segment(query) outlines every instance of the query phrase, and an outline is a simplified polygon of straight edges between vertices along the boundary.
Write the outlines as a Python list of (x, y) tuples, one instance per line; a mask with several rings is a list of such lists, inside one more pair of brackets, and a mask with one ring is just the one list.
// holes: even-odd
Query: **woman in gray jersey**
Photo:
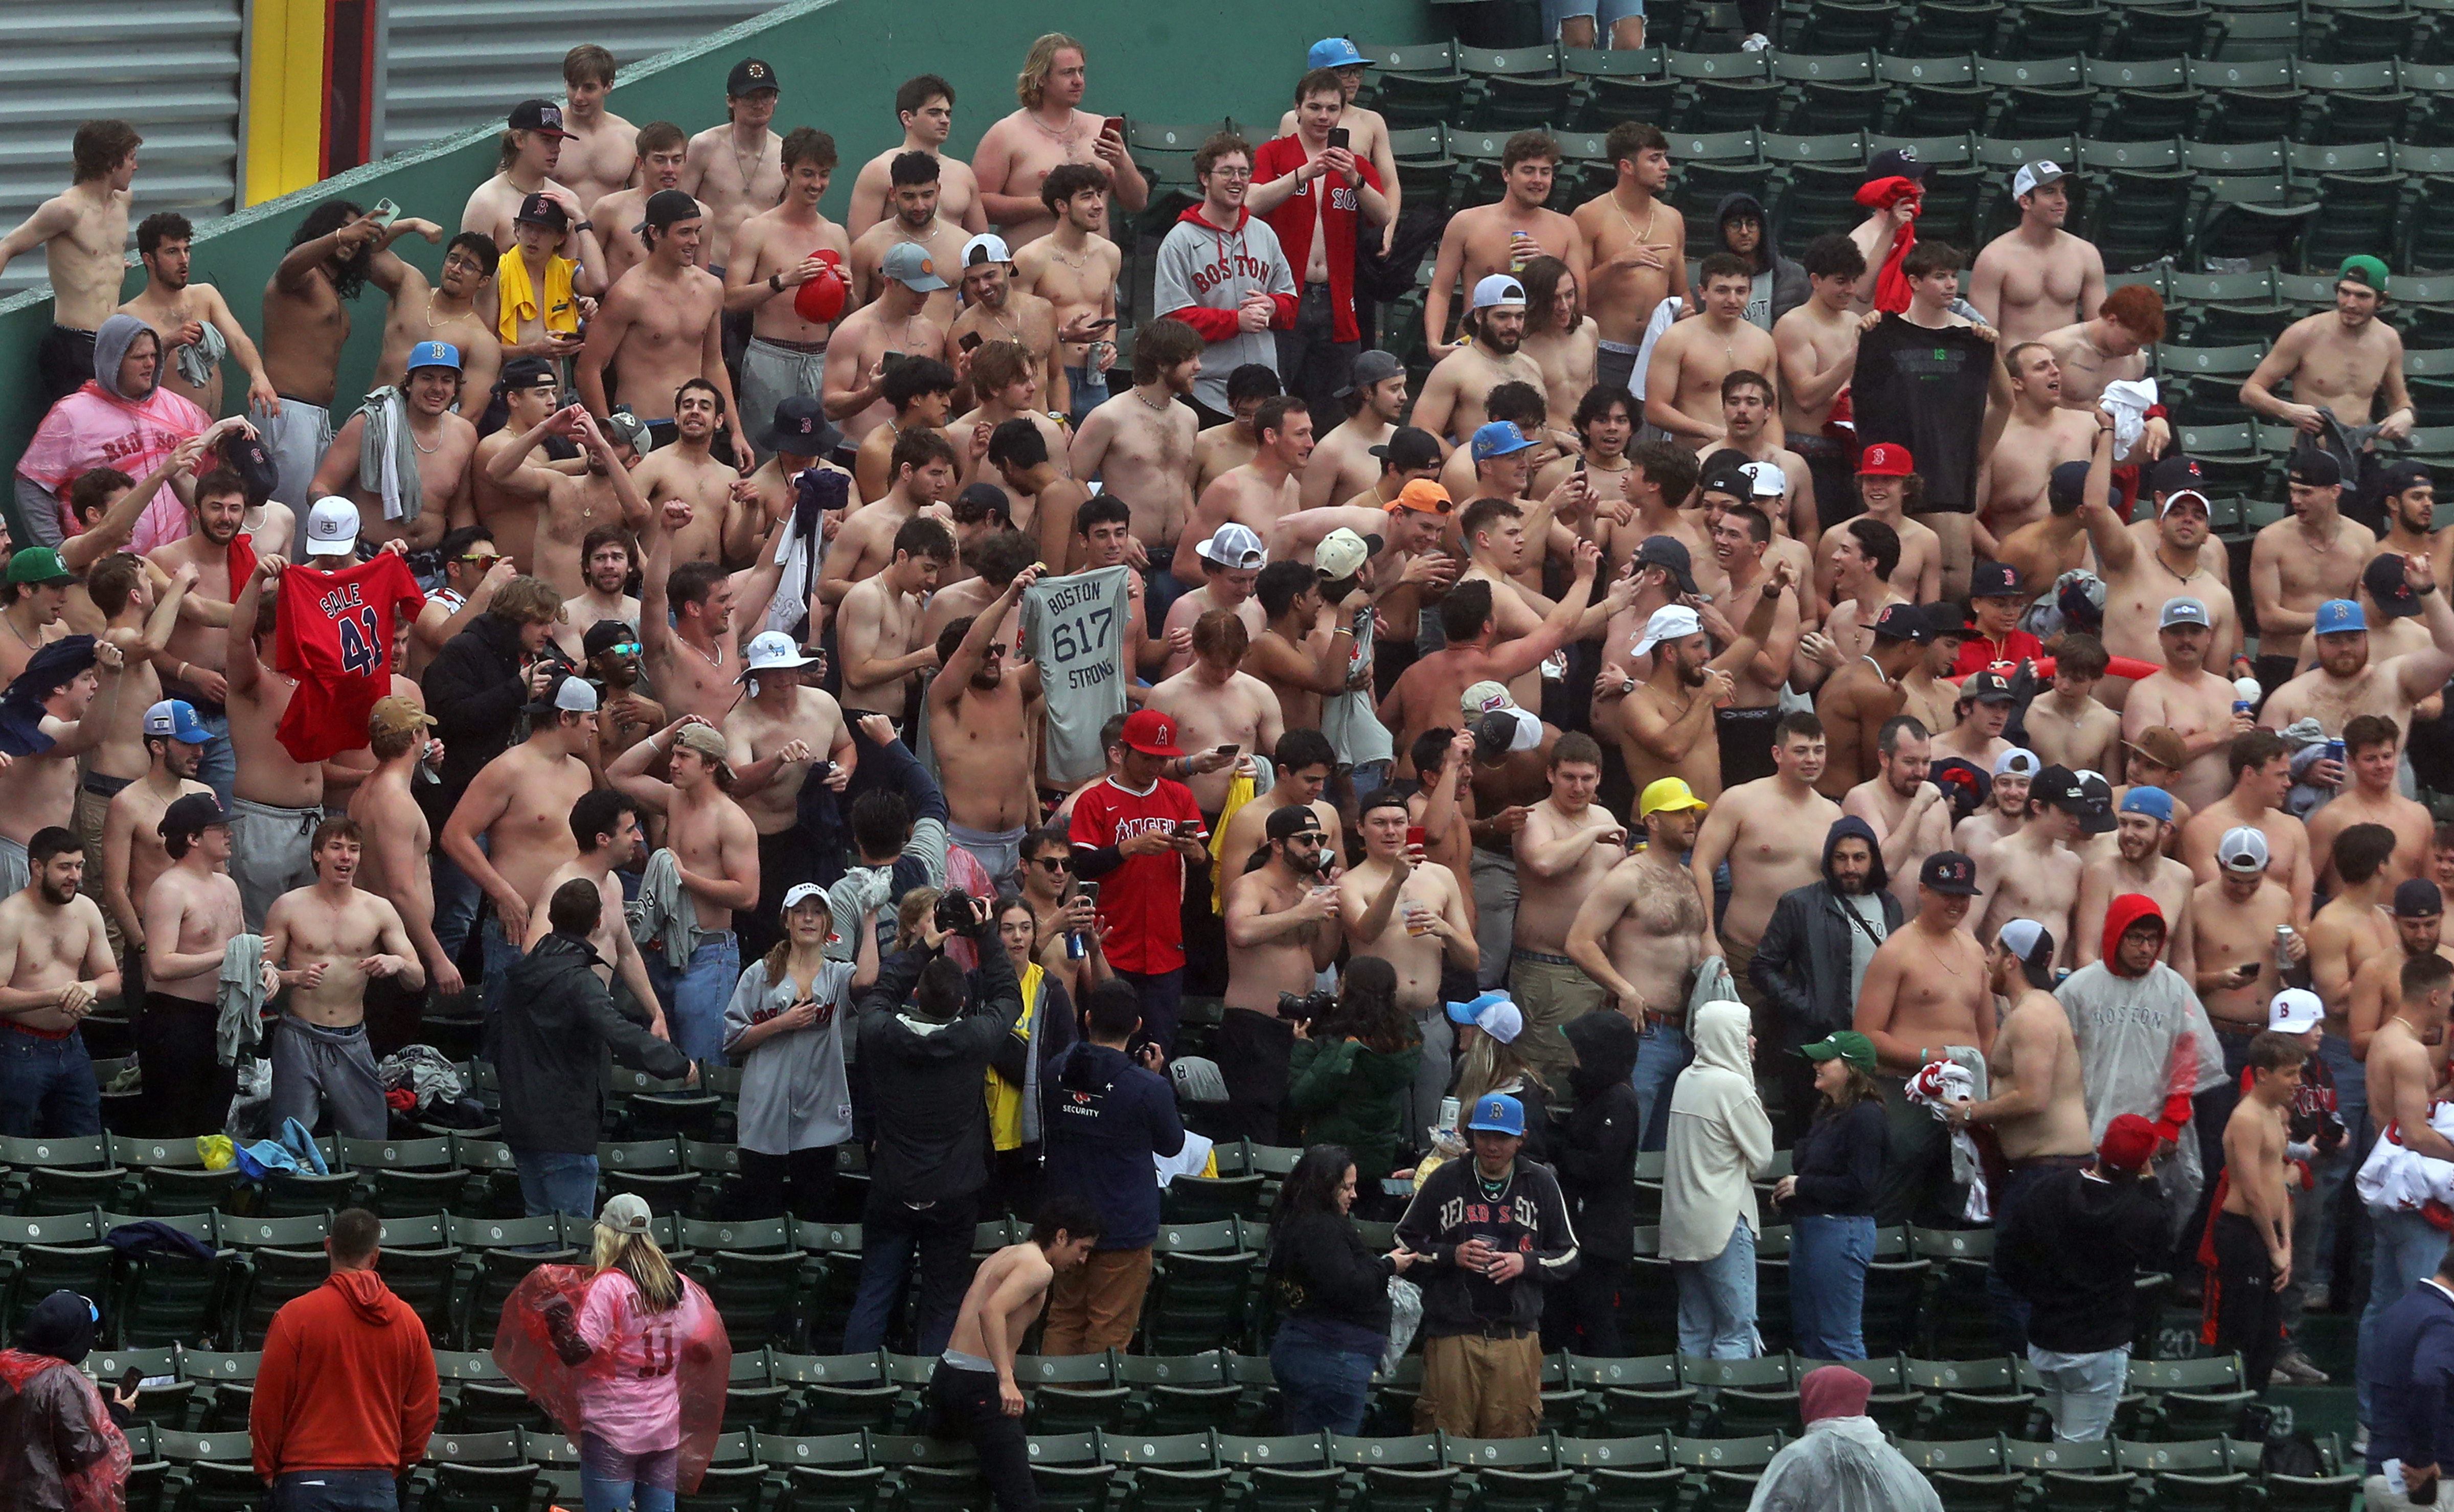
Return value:
[(825, 958), (833, 923), (826, 893), (807, 882), (788, 891), (781, 911), (786, 939), (743, 972), (725, 1015), (723, 1050), (744, 1065), (738, 1110), (738, 1140), (745, 1217), (760, 1219), (782, 1215), (788, 1204), (796, 1220), (820, 1221), (833, 1187), (837, 1146), (852, 1134), (852, 1109), (845, 1065), (843, 1021), (855, 991), (874, 980), (878, 971), (875, 931), (866, 917), (859, 921), (856, 963)]

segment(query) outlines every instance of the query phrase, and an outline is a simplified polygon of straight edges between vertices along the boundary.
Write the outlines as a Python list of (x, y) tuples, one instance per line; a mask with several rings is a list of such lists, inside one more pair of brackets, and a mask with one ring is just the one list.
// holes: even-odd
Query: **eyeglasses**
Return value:
[(1073, 871), (1075, 863), (1071, 857), (1044, 857), (1033, 858), (1029, 864), (1053, 873), (1063, 873)]
[(1209, 172), (1209, 176), (1230, 179), (1250, 179), (1253, 175), (1253, 171), (1249, 167), (1240, 168), (1214, 167)]

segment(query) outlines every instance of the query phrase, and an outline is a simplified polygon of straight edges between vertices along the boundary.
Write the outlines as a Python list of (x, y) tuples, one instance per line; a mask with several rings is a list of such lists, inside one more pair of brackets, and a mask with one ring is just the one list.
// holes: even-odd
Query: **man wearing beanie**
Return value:
[[(76, 1292), (59, 1290), (35, 1302), (17, 1330), (12, 1348), (0, 1352), (0, 1462), (8, 1466), (10, 1505), (67, 1512), (117, 1512), (126, 1505), (126, 1484), (132, 1458), (128, 1443), (95, 1385), (79, 1367), (91, 1352), (98, 1321), (93, 1304)], [(123, 1409), (135, 1401), (132, 1390), (113, 1403)]]
[(2133, 1283), (2141, 1269), (2168, 1251), (2166, 1214), (2156, 1182), (2142, 1179), (2161, 1139), (2155, 1126), (2140, 1115), (2124, 1114), (2109, 1121), (2089, 1168), (2055, 1170), (2030, 1186), (1998, 1231), (1993, 1265), (1996, 1276), (2030, 1306), (2028, 1359), (2042, 1378), (2042, 1398), (2059, 1441), (2091, 1441), (2105, 1438), (2126, 1377), (2135, 1311)]
[(1889, 1441), (1866, 1410), (1873, 1384), (1868, 1379), (1844, 1365), (1826, 1365), (1807, 1373), (1800, 1381), (1800, 1415), (1805, 1433), (1785, 1445), (1766, 1466), (1750, 1506), (1769, 1512), (1941, 1512), (1942, 1503), (1932, 1484)]

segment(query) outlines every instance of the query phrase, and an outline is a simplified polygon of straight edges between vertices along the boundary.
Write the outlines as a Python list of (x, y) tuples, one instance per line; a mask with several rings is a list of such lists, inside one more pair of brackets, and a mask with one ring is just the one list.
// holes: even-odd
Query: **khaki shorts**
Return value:
[(1415, 1409), (1415, 1425), (1418, 1434), (1438, 1430), (1455, 1436), (1478, 1439), (1528, 1438), (1539, 1434), (1542, 1411), (1540, 1392), (1541, 1353), (1538, 1335), (1531, 1331), (1517, 1339), (1488, 1339), (1473, 1334), (1426, 1339), (1422, 1347), (1424, 1369), (1422, 1390)]
[(1515, 1049), (1554, 1086), (1565, 1086), (1565, 1074), (1575, 1063), (1575, 1052), (1561, 1033), (1568, 1022), (1609, 1005), (1609, 993), (1571, 960), (1518, 950), (1510, 964), (1510, 992), (1523, 1018), (1523, 1027)]

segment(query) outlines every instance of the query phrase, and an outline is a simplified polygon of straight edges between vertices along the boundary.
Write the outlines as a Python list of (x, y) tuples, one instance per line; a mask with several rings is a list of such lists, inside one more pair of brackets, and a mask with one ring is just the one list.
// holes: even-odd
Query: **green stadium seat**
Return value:
[(1039, 1506), (1050, 1512), (1103, 1512), (1109, 1503), (1117, 1475), (1117, 1466), (1100, 1460), (1096, 1433), (1032, 1434), (1025, 1442)]
[(599, 1143), (597, 1151), (600, 1172), (600, 1187), (607, 1197), (626, 1193), (641, 1197), (657, 1217), (681, 1215), (688, 1207), (701, 1179), (699, 1174), (684, 1166), (677, 1138)]
[(769, 1361), (773, 1379), (796, 1389), (800, 1405), (794, 1431), (802, 1435), (835, 1436), (890, 1429), (898, 1405), (899, 1389), (888, 1377), (882, 1353), (825, 1357), (775, 1354)]
[(1685, 218), (1686, 239), (1684, 252), (1692, 261), (1719, 250), (1717, 212), (1720, 201), (1731, 193), (1744, 192), (1768, 205), (1774, 200), (1774, 169), (1761, 155), (1760, 131), (1739, 131), (1699, 133), (1682, 131), (1669, 135), (1675, 172), (1668, 198)]
[(2253, 265), (2301, 267), (2303, 239), (2325, 208), (2310, 193), (2295, 186), (2289, 174), (2282, 141), (2247, 143), (2185, 143), (2183, 161), (2197, 175), (2198, 214), (2191, 237), (2190, 258), (2203, 265), (2217, 259), (2247, 261)]
[(1678, 1346), (1676, 1278), (1670, 1262), (1659, 1257), (1659, 1228), (1639, 1227), (1627, 1276), (1619, 1292), (1619, 1319), (1623, 1346), (1639, 1357), (1675, 1354)]
[(2149, 1505), (2159, 1512), (2227, 1512), (2247, 1502), (2255, 1493), (2255, 1477), (2233, 1467), (2228, 1450), (2221, 1439), (2184, 1442), (2141, 1442), (2124, 1440), (2116, 1441), (2116, 1460), (2122, 1469), (2146, 1477), (2150, 1483)]
[(1917, 6), (1908, 31), (1921, 50), (1937, 58), (1972, 53), (1988, 59), (2004, 56), (2002, 48), (2009, 30), (2010, 9), (1999, 0), (1924, 0)]
[(1360, 1482), (1354, 1512), (1421, 1512), (1422, 1508), (1447, 1506), (1461, 1480), (1461, 1468), (1448, 1462), (1440, 1434), (1434, 1433), (1399, 1437), (1354, 1438), (1332, 1436), (1330, 1451), (1333, 1462)]
[(1670, 1461), (1701, 1485), (1700, 1508), (1739, 1512), (1749, 1505), (1756, 1482), (1783, 1441), (1782, 1433), (1771, 1432), (1759, 1435), (1718, 1438), (1671, 1438), (1668, 1446)]
[[(1469, 82), (1460, 68), (1457, 44), (1445, 41), (1389, 47), (1358, 46), (1374, 65), (1357, 99), (1380, 113), (1392, 129), (1428, 126), (1447, 122), (1455, 113)], [(1188, 154), (1199, 144), (1197, 136), (1184, 145), (1168, 149)]]
[(1016, 1378), (1027, 1394), (1026, 1423), (1033, 1434), (1058, 1435), (1123, 1431), (1134, 1406), (1134, 1393), (1118, 1381), (1115, 1360), (1107, 1353), (1092, 1355), (1023, 1357), (1016, 1361)]
[[(94, 1352), (82, 1363), (89, 1374), (107, 1390), (114, 1388), (121, 1378), (132, 1369), (140, 1379), (140, 1387), (131, 1414), (133, 1421), (181, 1429), (186, 1423), (191, 1403), (197, 1394), (197, 1382), (178, 1378), (175, 1347), (166, 1345)], [(160, 1383), (148, 1385), (141, 1382), (160, 1377)]]
[[(2427, 149), (2398, 145), (2394, 152), (2397, 166), (2412, 175), (2410, 204), (2396, 243), (2394, 261), (2396, 268), (2424, 271), (2454, 270), (2454, 147)], [(2410, 308), (2412, 297), (2398, 285), (2395, 299), (2407, 317), (2435, 318), (2440, 336), (2454, 335), (2454, 313), (2418, 317)], [(2454, 311), (2454, 288), (2441, 283), (2440, 311)]]
[(2415, 426), (2433, 429), (2454, 425), (2454, 348), (2405, 348), (2404, 373), (2413, 406)]
[(1772, 75), (1776, 83), (1787, 86), (1792, 100), (1780, 124), (1785, 131), (1806, 137), (1873, 130), (1882, 125), (1889, 89), (1878, 74), (1872, 50), (1829, 53), (1780, 52), (1771, 55)]
[(1978, 82), (1995, 93), (1999, 108), (1986, 131), (1989, 136), (2008, 138), (2075, 137), (2089, 131), (2096, 96), (2084, 81), (2083, 61), (2079, 55), (2002, 61), (1981, 59), (1975, 64)]
[(2122, 60), (2174, 60), (2209, 54), (2222, 36), (2223, 26), (2210, 8), (2203, 5), (2173, 4), (2168, 0), (2113, 0), (2117, 25), (2106, 55)]
[[(424, 1512), (528, 1512), (540, 1476), (540, 1467), (533, 1463), (489, 1464), (443, 1462), (432, 1465), (432, 1481), (424, 1503)], [(482, 1439), (491, 1441), (496, 1435), (484, 1435)]]
[(1808, 9), (1792, 40), (1800, 51), (1826, 54), (1881, 51), (1889, 46), (1902, 17), (1901, 7), (1864, 3), (1860, 0), (1817, 0)]
[(457, 1211), (473, 1177), (457, 1160), (453, 1139), (439, 1138), (398, 1140), (336, 1139), (340, 1164), (368, 1181), (371, 1206), (380, 1219)]
[(2296, 61), (2288, 57), (2259, 60), (2189, 60), (2185, 69), (2191, 85), (2206, 95), (2206, 131), (2210, 140), (2234, 143), (2273, 142), (2290, 136), (2307, 101), (2307, 92), (2298, 84)]
[(1441, 1436), (1443, 1462), (1464, 1473), (1469, 1490), (1468, 1504), (1478, 1512), (1547, 1512), (1567, 1504), (1574, 1486), (1573, 1473), (1559, 1466), (1556, 1437), (1546, 1434), (1522, 1439), (1478, 1440)]
[(1895, 91), (1896, 102), (1885, 130), (1909, 137), (1963, 135), (1982, 129), (1992, 93), (1979, 83), (1974, 53), (1949, 57), (1879, 57), (1877, 67), (1878, 76)]
[(1927, 1476), (1947, 1512), (2014, 1512), (2023, 1482), (2022, 1475), (2006, 1468), (2000, 1438), (1950, 1441), (1901, 1441), (1899, 1448), (1911, 1463)]
[(1682, 85), (1683, 103), (1675, 125), (1680, 133), (1717, 133), (1768, 128), (1780, 108), (1785, 90), (1772, 79), (1768, 53), (1725, 53), (1671, 51), (1666, 58), (1667, 71)]
[(1868, 1265), (1861, 1309), (1861, 1329), (1865, 1347), (1874, 1355), (1894, 1355), (1913, 1346), (1921, 1324), (1921, 1311), (1933, 1271), (1932, 1263), (1922, 1259), (1876, 1259)]
[(2040, 1442), (2006, 1437), (2001, 1443), (2005, 1466), (2041, 1481), (2042, 1504), (2060, 1512), (2127, 1512), (2138, 1474), (2120, 1469), (2113, 1441), (2102, 1440), (2086, 1442), (2053, 1441)]
[(10, 1168), (10, 1182), (18, 1188), (17, 1212), (34, 1216), (72, 1215), (99, 1207), (118, 1207), (134, 1177), (111, 1159), (106, 1136), (71, 1138), (0, 1138), (0, 1159)]
[(2157, 347), (2153, 360), (2161, 395), (2177, 426), (2226, 424), (2240, 421), (2244, 415), (2237, 392), (2267, 350), (2258, 343), (2220, 347), (2192, 347), (2166, 344)]
[(900, 1483), (895, 1505), (898, 1512), (971, 1512), (987, 1502), (978, 1476), (976, 1453), (967, 1441), (924, 1437), (872, 1435), (868, 1441), (871, 1462), (884, 1465)]
[(208, 1433), (248, 1432), (254, 1381), (262, 1360), (258, 1353), (218, 1353), (182, 1348), (178, 1353), (178, 1375), (201, 1387), (206, 1400), (198, 1427)]
[(1130, 1390), (1139, 1413), (1137, 1431), (1148, 1436), (1164, 1437), (1230, 1429), (1236, 1424), (1241, 1390), (1227, 1375), (1222, 1355), (1208, 1353), (1193, 1355), (1123, 1355), (1115, 1361), (1118, 1381)]
[(1700, 1388), (1680, 1380), (1678, 1357), (1671, 1355), (1619, 1358), (1570, 1355), (1565, 1358), (1566, 1378), (1584, 1391), (1588, 1406), (1582, 1430), (1608, 1437), (1624, 1438), (1658, 1433), (1685, 1433), (1692, 1424)]
[(1659, 48), (1625, 50), (1570, 50), (1563, 54), (1563, 67), (1578, 81), (1565, 125), (1576, 131), (1604, 132), (1624, 120), (1660, 125), (1672, 119), (1678, 83), (1668, 75)]
[(1910, 1228), (1906, 1235), (1908, 1253), (1930, 1261), (1936, 1269), (1932, 1302), (1925, 1312), (1926, 1332), (1919, 1346), (1936, 1360), (1977, 1360), (1999, 1354), (2001, 1347), (1986, 1282), (1993, 1240), (1992, 1230), (1933, 1230)]
[(107, 1138), (111, 1163), (132, 1170), (138, 1186), (137, 1210), (142, 1216), (208, 1213), (234, 1204), (241, 1173), (235, 1162), (217, 1170), (208, 1170), (193, 1139), (156, 1140), (111, 1134)]
[(2080, 222), (2087, 238), (2096, 243), (2107, 269), (2134, 269), (2161, 265), (2180, 255), (2189, 243), (2194, 178), (2183, 160), (2182, 145), (2177, 141), (2090, 141), (2079, 142), (2077, 163), (2086, 179), (2085, 212)]
[(1207, 1433), (1170, 1435), (1101, 1435), (1098, 1441), (1101, 1461), (1118, 1467), (1131, 1481), (1124, 1505), (1136, 1512), (1223, 1512), (1234, 1490), (1230, 1470), (1217, 1462), (1215, 1435)]
[(1470, 82), (1465, 117), (1480, 129), (1508, 131), (1543, 127), (1568, 118), (1570, 96), (1577, 81), (1563, 71), (1560, 50), (1555, 46), (1499, 50), (1458, 49), (1458, 65)]
[(1854, 199), (1856, 190), (1863, 181), (1867, 149), (1861, 134), (1852, 132), (1819, 136), (1764, 136), (1760, 140), (1763, 155), (1774, 167), (1780, 187), (1775, 206), (1777, 223), (1793, 252), (1818, 234), (1852, 230), (1866, 214)]
[(2279, 5), (2273, 0), (2243, 0), (2243, 4), (2211, 0), (2211, 6), (2223, 27), (2223, 37), (2213, 56), (2223, 61), (2295, 59), (2301, 52), (2302, 12), (2298, 3)]
[(424, 1460), (429, 1464), (447, 1462), (476, 1465), (528, 1463), (519, 1436), (514, 1430), (496, 1433), (473, 1434), (437, 1434), (430, 1439)]
[(1344, 1475), (1330, 1457), (1328, 1435), (1322, 1434), (1266, 1437), (1218, 1436), (1215, 1441), (1219, 1462), (1237, 1469), (1247, 1482), (1243, 1512), (1316, 1512), (1338, 1502)]
[(2189, 84), (2183, 60), (2177, 56), (2159, 60), (2083, 60), (2082, 74), (2089, 87), (2098, 92), (2103, 104), (2095, 130), (2100, 137), (2120, 141), (2157, 141), (2192, 135), (2202, 101)]
[(803, 1325), (795, 1306), (804, 1258), (796, 1252), (717, 1250), (698, 1257), (687, 1266), (690, 1275), (703, 1287), (724, 1321), (727, 1333), (735, 1350), (761, 1348), (771, 1341), (789, 1348), (800, 1344)]
[(752, 1448), (758, 1463), (784, 1476), (783, 1499), (776, 1512), (875, 1512), (885, 1494), (885, 1468), (868, 1463), (865, 1436), (858, 1434), (798, 1438), (754, 1434)]
[(2030, 0), (2014, 8), (2011, 33), (2012, 56), (2040, 59), (2102, 55), (2116, 26), (2115, 12), (2102, 3), (2046, 3), (2042, 0)]
[(2005, 1433), (2023, 1436), (2036, 1402), (2035, 1394), (2021, 1390), (2019, 1373), (2010, 1358), (1998, 1356), (1988, 1359), (1964, 1361), (1910, 1359), (1902, 1361), (1903, 1381), (1928, 1398), (1928, 1417), (1921, 1429), (1928, 1434), (1942, 1428), (1961, 1437), (1971, 1433)]
[(1242, 1339), (1246, 1300), (1260, 1257), (1248, 1251), (1226, 1254), (1166, 1247), (1163, 1239), (1155, 1248), (1153, 1276), (1142, 1318), (1141, 1347), (1153, 1353), (1182, 1355), (1236, 1346)]
[(2368, 64), (2393, 61), (2404, 52), (2408, 39), (2423, 27), (2421, 13), (2394, 0), (2304, 0), (2304, 56), (2313, 61), (2330, 64)]
[(1747, 1360), (1718, 1360), (1681, 1355), (1679, 1364), (1681, 1382), (1711, 1392), (1709, 1416), (1718, 1436), (1733, 1438), (1782, 1432), (1798, 1423), (1799, 1399), (1795, 1368), (1786, 1353)]
[(204, 1343), (221, 1332), (220, 1307), (233, 1252), (220, 1246), (214, 1233), (214, 1213), (208, 1212), (140, 1216), (102, 1213), (97, 1221), (105, 1236), (121, 1226), (149, 1221), (174, 1229), (213, 1247), (215, 1253), (207, 1260), (161, 1247), (123, 1253), (106, 1318), (111, 1339), (119, 1348)]
[(467, 1349), (491, 1349), (505, 1300), (533, 1269), (543, 1263), (573, 1263), (579, 1260), (579, 1250), (565, 1245), (559, 1219), (552, 1215), (532, 1219), (453, 1219), (449, 1226), (455, 1244), (474, 1255), (477, 1275), (459, 1300), (461, 1316), (455, 1332)]
[(2303, 61), (2299, 68), (2299, 82), (2312, 93), (2312, 105), (2301, 132), (2302, 140), (2329, 144), (2389, 142), (2402, 137), (2416, 102), (2415, 92), (2403, 84), (2398, 64), (2390, 61), (2352, 64)]
[(2238, 1427), (2243, 1412), (2259, 1395), (2244, 1388), (2242, 1364), (2237, 1354), (2206, 1359), (2173, 1361), (2142, 1361), (2135, 1362), (2130, 1384), (2147, 1394), (2152, 1418), (2161, 1439), (2178, 1442), (2228, 1435)]
[(1757, 1240), (1755, 1259), (1757, 1313), (1756, 1329), (1761, 1349), (1776, 1355), (1787, 1350), (1791, 1342), (1790, 1277), (1789, 1260), (1790, 1231), (1787, 1225), (1766, 1224)]
[(176, 1501), (177, 1512), (258, 1512), (265, 1501), (265, 1485), (254, 1474), (251, 1440), (245, 1432), (205, 1435), (154, 1427), (151, 1431), (155, 1454), (182, 1473), (187, 1481)]
[(2303, 242), (2301, 267), (2331, 273), (2347, 255), (2391, 245), (2405, 181), (2392, 164), (2390, 144), (2379, 139), (2365, 144), (2287, 144), (2286, 163), (2294, 186), (2311, 191), (2325, 210), (2310, 223)]

